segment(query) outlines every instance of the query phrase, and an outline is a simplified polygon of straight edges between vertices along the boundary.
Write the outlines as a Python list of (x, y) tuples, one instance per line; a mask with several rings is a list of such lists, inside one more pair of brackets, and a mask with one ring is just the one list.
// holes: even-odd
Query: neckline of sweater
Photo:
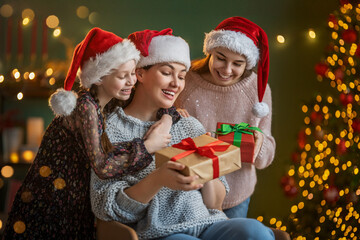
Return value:
[(254, 84), (257, 82), (252, 80), (256, 79), (257, 74), (253, 72), (247, 77), (232, 85), (228, 86), (219, 86), (207, 81), (199, 74), (195, 72), (189, 72), (193, 77), (194, 78), (189, 81), (192, 81), (203, 88), (219, 92), (225, 92), (238, 91), (246, 89), (249, 90), (249, 89), (253, 89), (256, 85)]
[(123, 120), (127, 122), (130, 122), (136, 125), (143, 127), (149, 127), (153, 125), (156, 121), (143, 121), (139, 119), (132, 116), (128, 115), (124, 112), (123, 108), (119, 107), (117, 109), (108, 116), (108, 121), (111, 122), (113, 121), (116, 116), (118, 116), (118, 118)]

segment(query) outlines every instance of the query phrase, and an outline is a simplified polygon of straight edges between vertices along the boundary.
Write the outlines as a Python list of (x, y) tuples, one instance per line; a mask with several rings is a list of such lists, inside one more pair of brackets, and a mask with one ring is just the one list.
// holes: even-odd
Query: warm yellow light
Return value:
[(271, 218), (270, 221), (271, 226), (272, 225), (276, 223), (276, 218)]
[(290, 176), (293, 176), (295, 174), (295, 170), (294, 169), (290, 169), (288, 172), (289, 177)]
[(53, 31), (53, 36), (55, 37), (59, 37), (61, 34), (61, 28), (59, 27), (57, 28)]
[(20, 77), (20, 72), (15, 72), (14, 74), (14, 78), (17, 79), (21, 78)]
[(295, 205), (294, 204), (291, 208), (291, 211), (292, 213), (296, 213), (298, 211), (298, 207)]
[(46, 75), (49, 76), (51, 76), (53, 73), (53, 69), (52, 68), (48, 68), (46, 71)]
[(99, 15), (97, 12), (92, 12), (89, 16), (89, 22), (94, 25), (98, 23)]
[(18, 163), (19, 161), (19, 157), (17, 153), (16, 152), (12, 152), (9, 157), (10, 157), (10, 161), (13, 163)]
[(1, 173), (3, 177), (8, 178), (12, 177), (14, 173), (14, 169), (10, 166), (7, 165), (5, 166), (1, 169)]
[(50, 85), (54, 85), (55, 83), (55, 78), (53, 77), (49, 79), (49, 83)]
[(58, 17), (54, 15), (51, 15), (47, 17), (46, 21), (46, 25), (50, 28), (54, 28), (58, 27), (59, 23), (59, 21)]
[(302, 110), (305, 114), (308, 110), (308, 107), (305, 105), (302, 106)]
[(3, 224), (1, 220), (0, 221), (0, 231), (2, 228)]
[(28, 79), (29, 77), (29, 72), (25, 72), (23, 75), (23, 77), (24, 79)]
[(34, 74), (36, 73), (33, 72), (29, 73), (29, 79), (32, 80), (34, 79), (36, 75)]
[(29, 25), (30, 19), (26, 17), (26, 18), (23, 19), (22, 23), (25, 27), (28, 23)]
[(21, 92), (20, 91), (17, 95), (17, 99), (20, 100), (24, 99), (23, 98), (23, 93)]
[(4, 76), (2, 75), (0, 75), (0, 82), (1, 84), (4, 80)]
[(280, 35), (277, 35), (277, 41), (282, 44), (285, 43), (285, 39), (284, 36)]
[(311, 28), (309, 31), (309, 37), (313, 39), (317, 38), (316, 37), (316, 35), (315, 30), (314, 32)]
[(79, 18), (84, 19), (88, 17), (89, 13), (89, 9), (85, 6), (79, 6), (76, 11), (76, 13)]
[(27, 150), (22, 153), (22, 158), (27, 162), (32, 162), (35, 156), (35, 153), (34, 152), (30, 150)]
[(263, 217), (262, 216), (258, 216), (257, 219), (260, 223), (261, 222), (263, 221)]
[(28, 18), (30, 22), (31, 21), (34, 19), (35, 15), (34, 11), (30, 9), (26, 9), (22, 11), (22, 17), (23, 19)]
[(0, 12), (1, 16), (5, 17), (3, 18), (7, 18), (11, 16), (12, 16), (13, 12), (13, 10), (12, 6), (8, 5), (10, 4), (5, 4), (0, 8)]

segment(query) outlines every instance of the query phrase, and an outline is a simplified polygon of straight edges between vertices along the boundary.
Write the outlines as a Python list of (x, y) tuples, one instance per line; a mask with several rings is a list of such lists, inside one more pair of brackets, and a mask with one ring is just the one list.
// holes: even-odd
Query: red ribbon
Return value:
[(185, 138), (187, 139), (183, 139), (180, 143), (172, 145), (172, 147), (178, 148), (180, 149), (187, 150), (187, 151), (180, 153), (170, 159), (172, 161), (176, 161), (195, 152), (201, 155), (212, 159), (213, 167), (213, 179), (220, 177), (219, 176), (219, 161), (218, 156), (215, 155), (215, 152), (222, 152), (226, 151), (229, 147), (230, 146), (229, 144), (225, 145), (218, 145), (225, 142), (218, 140), (201, 147), (196, 146), (195, 142), (190, 138)]

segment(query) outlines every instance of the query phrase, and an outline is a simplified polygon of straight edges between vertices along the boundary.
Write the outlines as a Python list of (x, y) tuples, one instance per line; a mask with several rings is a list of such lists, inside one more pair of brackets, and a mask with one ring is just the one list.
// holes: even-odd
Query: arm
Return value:
[(153, 160), (146, 148), (142, 139), (135, 139), (130, 142), (114, 143), (114, 150), (106, 154), (102, 151), (100, 143), (100, 136), (98, 128), (100, 123), (95, 105), (88, 100), (87, 100), (80, 103), (76, 111), (75, 119), (77, 128), (79, 128), (84, 143), (85, 151), (90, 161), (90, 163), (96, 174), (102, 179), (114, 177), (120, 177), (124, 174), (130, 174), (138, 171), (144, 168)]
[[(125, 223), (133, 223), (139, 221), (145, 215), (148, 204), (160, 190), (161, 188), (165, 186), (174, 190), (182, 190), (184, 191), (195, 190), (203, 186), (201, 185), (191, 183), (197, 178), (194, 176), (184, 176), (177, 171), (183, 169), (184, 165), (174, 162), (170, 162), (165, 164), (148, 175), (138, 182), (134, 177), (125, 179), (126, 177), (120, 180), (113, 179), (101, 180), (92, 170), (90, 189), (92, 208), (96, 216), (101, 219), (106, 221), (113, 220)], [(144, 175), (147, 174), (148, 169), (145, 169), (138, 174)], [(140, 178), (143, 176), (137, 176)]]
[(265, 168), (271, 164), (274, 158), (276, 143), (275, 145), (275, 140), (271, 133), (272, 111), (272, 106), (271, 91), (269, 87), (270, 86), (267, 86), (265, 94), (263, 100), (264, 101), (268, 104), (270, 112), (267, 116), (261, 119), (258, 127), (263, 131), (263, 142), (258, 154), (255, 160), (255, 164), (256, 168), (261, 169)]

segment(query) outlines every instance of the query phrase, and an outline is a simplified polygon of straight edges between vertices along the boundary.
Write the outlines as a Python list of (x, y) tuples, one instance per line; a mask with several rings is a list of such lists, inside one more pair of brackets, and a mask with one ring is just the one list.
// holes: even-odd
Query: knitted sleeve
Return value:
[(130, 187), (129, 182), (117, 179), (111, 179), (101, 180), (92, 170), (91, 174), (90, 193), (92, 209), (96, 217), (105, 221), (117, 221), (128, 224), (129, 223), (136, 223), (145, 216), (148, 204), (144, 204), (136, 201), (130, 198), (124, 193), (124, 189)]
[(224, 185), (226, 192), (227, 195), (230, 190), (229, 184), (227, 182), (225, 176), (220, 176), (219, 179)]
[(270, 110), (268, 115), (264, 117), (260, 120), (259, 127), (263, 132), (264, 136), (264, 140), (259, 153), (255, 160), (255, 164), (256, 168), (260, 169), (264, 169), (265, 168), (271, 164), (274, 158), (275, 150), (276, 145), (275, 140), (271, 133), (272, 110), (272, 107), (271, 90), (268, 84), (267, 86), (263, 100), (264, 102), (268, 104)]
[(88, 100), (80, 102), (76, 110), (75, 119), (75, 123), (81, 134), (85, 149), (84, 153), (86, 153), (90, 161), (90, 163), (96, 174), (103, 179), (114, 177), (120, 177), (125, 174), (133, 174), (149, 165), (153, 159), (146, 149), (142, 139), (135, 139), (130, 142), (114, 143), (114, 150), (106, 154), (102, 151), (100, 140), (99, 125), (101, 123), (97, 113), (95, 105)]
[(168, 109), (163, 108), (159, 109), (157, 113), (157, 118), (158, 120), (162, 118), (161, 117), (165, 114), (169, 114), (172, 118), (173, 124), (176, 124), (180, 119), (180, 115), (177, 111), (175, 107), (170, 107), (172, 108), (166, 108)]

